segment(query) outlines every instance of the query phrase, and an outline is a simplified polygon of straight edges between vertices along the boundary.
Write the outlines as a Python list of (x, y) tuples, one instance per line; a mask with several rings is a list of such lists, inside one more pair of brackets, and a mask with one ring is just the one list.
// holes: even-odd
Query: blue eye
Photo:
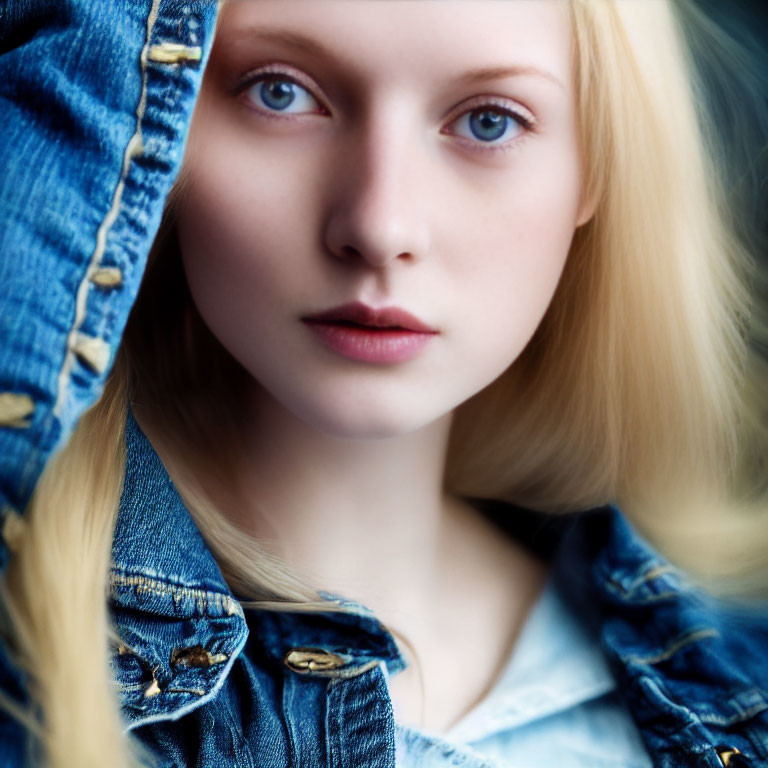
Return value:
[(294, 114), (317, 113), (320, 108), (317, 101), (306, 89), (289, 79), (283, 78), (272, 77), (254, 82), (247, 90), (249, 96), (258, 107), (270, 112), (280, 112), (286, 114)]
[(499, 108), (484, 107), (479, 109), (472, 110), (459, 117), (454, 124), (457, 128), (456, 133), (462, 137), (488, 144), (501, 144), (517, 136), (529, 127), (529, 123), (524, 117), (515, 115), (509, 111)]

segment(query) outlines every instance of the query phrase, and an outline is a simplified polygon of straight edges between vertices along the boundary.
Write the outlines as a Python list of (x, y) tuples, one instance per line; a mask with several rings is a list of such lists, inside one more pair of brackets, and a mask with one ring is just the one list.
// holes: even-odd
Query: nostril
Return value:
[[(341, 246), (340, 253), (344, 258), (350, 259), (371, 261), (373, 263), (378, 263), (379, 260), (373, 259), (366, 256), (358, 249), (350, 245)], [(406, 260), (410, 260), (413, 258), (413, 254), (409, 251), (405, 251), (398, 253), (395, 257), (395, 259)], [(382, 264), (387, 263), (390, 259), (380, 259)]]
[(343, 255), (350, 258), (361, 258), (362, 256), (359, 250), (349, 245), (344, 245), (341, 250)]

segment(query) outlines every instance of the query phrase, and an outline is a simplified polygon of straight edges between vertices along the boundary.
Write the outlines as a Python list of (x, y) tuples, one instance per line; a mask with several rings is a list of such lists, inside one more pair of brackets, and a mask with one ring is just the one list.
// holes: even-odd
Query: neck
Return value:
[[(338, 438), (313, 428), (274, 401), (259, 399), (252, 415), (248, 415), (246, 447), (234, 469), (234, 482), (224, 487), (209, 476), (198, 478), (218, 510), (282, 558), (308, 584), (364, 604), (386, 625), (409, 639), (408, 669), (390, 684), (402, 717), (416, 721), (423, 702), (412, 660), (421, 659), (429, 693), (427, 704), (437, 723), (449, 723), (494, 680), (546, 575), (547, 568), (497, 529), (471, 506), (444, 493), (442, 483), (451, 414), (408, 434), (373, 440)], [(447, 688), (445, 671), (460, 657), (482, 658), (463, 698)], [(140, 418), (139, 422), (152, 439), (151, 420)]]
[(294, 569), (320, 588), (350, 596), (386, 592), (402, 601), (403, 589), (428, 582), (445, 546), (446, 521), (457, 505), (443, 493), (443, 475), (451, 414), (408, 434), (376, 439), (354, 439), (328, 435), (302, 421), (270, 397), (262, 395), (257, 398), (246, 453), (238, 470), (240, 503), (228, 512), (235, 523), (266, 543)]

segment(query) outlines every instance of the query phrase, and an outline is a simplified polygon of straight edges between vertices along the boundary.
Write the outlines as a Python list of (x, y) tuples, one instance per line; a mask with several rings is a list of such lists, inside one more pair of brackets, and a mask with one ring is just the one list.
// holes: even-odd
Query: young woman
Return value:
[(0, 765), (110, 766), (711, 766), (768, 765), (766, 612), (713, 596), (714, 586), (762, 586), (765, 518), (757, 494), (761, 437), (748, 389), (761, 381), (746, 338), (755, 323), (748, 293), (749, 260), (732, 232), (707, 131), (697, 122), (696, 87), (675, 9), (663, 2), (443, 2), (324, 0), (210, 4), (153, 1), (107, 12), (94, 1), (12, 12), (3, 47), (14, 189), (3, 194), (9, 229), (2, 241), (8, 280), (2, 411), (5, 573)]

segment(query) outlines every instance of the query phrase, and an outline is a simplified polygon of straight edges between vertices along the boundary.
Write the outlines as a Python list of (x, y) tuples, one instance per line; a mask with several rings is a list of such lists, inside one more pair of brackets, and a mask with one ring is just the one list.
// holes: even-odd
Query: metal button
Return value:
[(162, 63), (175, 64), (187, 62), (199, 62), (202, 57), (202, 50), (200, 46), (187, 46), (182, 44), (170, 42), (166, 42), (150, 46), (148, 54), (148, 58), (153, 61)]
[(146, 688), (143, 694), (144, 697), (147, 698), (153, 697), (161, 693), (161, 690), (157, 681), (158, 680), (153, 679), (152, 683)]
[(291, 669), (296, 672), (305, 674), (311, 672), (333, 670), (345, 665), (348, 662), (343, 657), (320, 648), (294, 648), (287, 653), (284, 658), (284, 663)]
[(718, 745), (715, 748), (722, 765), (731, 768), (749, 768), (751, 763), (737, 748), (724, 745)]
[(34, 413), (35, 405), (31, 397), (27, 394), (14, 392), (0, 392), (0, 426), (23, 428), (30, 426), (29, 417)]
[(122, 271), (116, 267), (101, 267), (96, 269), (91, 273), (89, 278), (92, 283), (104, 288), (114, 288), (122, 285), (123, 279)]
[(212, 654), (200, 645), (187, 648), (177, 649), (172, 652), (171, 659), (171, 665), (178, 667), (185, 667), (208, 668), (214, 665), (222, 663), (226, 661), (228, 657), (225, 653)]

